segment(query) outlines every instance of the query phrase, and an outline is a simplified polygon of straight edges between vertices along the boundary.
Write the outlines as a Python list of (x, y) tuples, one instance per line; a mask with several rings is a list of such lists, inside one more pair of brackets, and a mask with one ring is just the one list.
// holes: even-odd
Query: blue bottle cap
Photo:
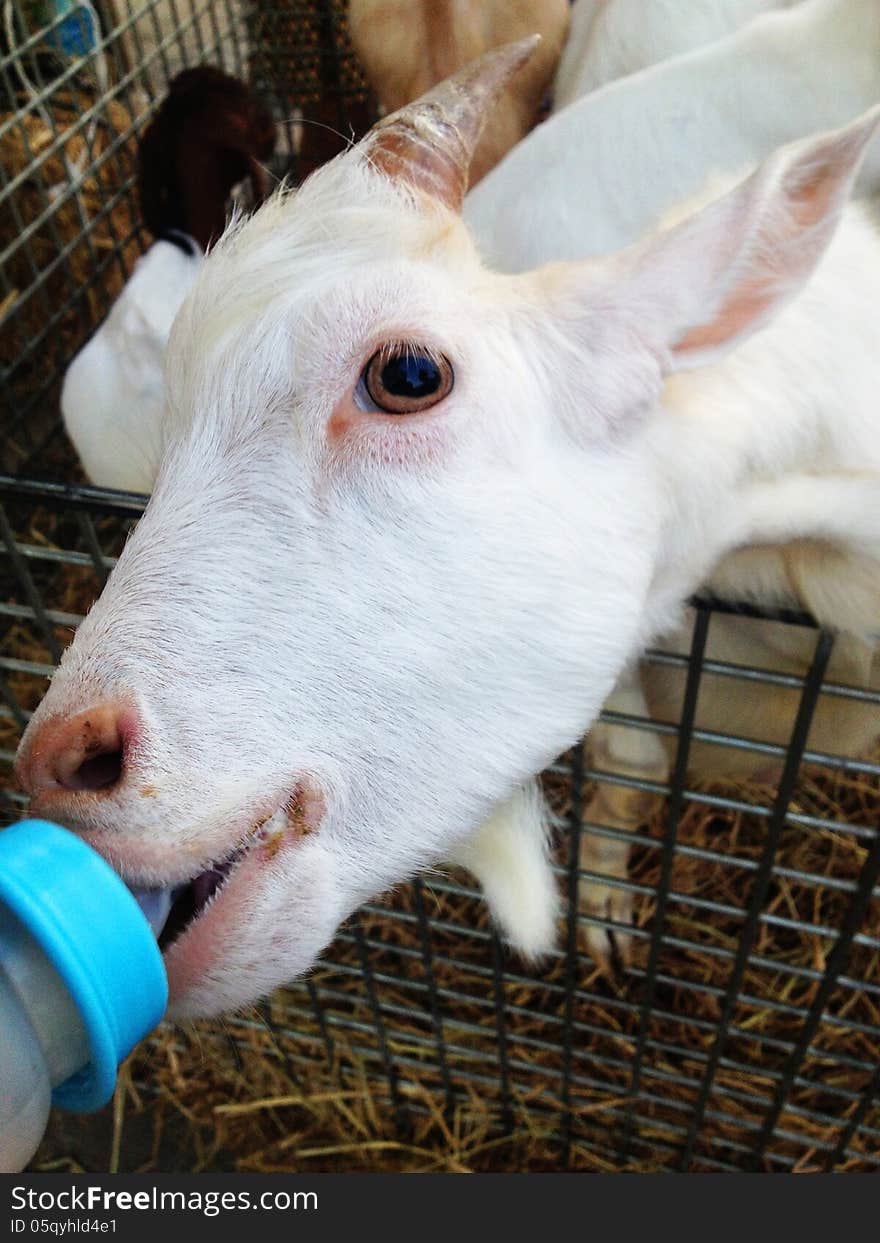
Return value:
[(67, 12), (67, 16), (43, 35), (43, 42), (72, 58), (85, 56), (94, 51), (101, 36), (94, 15), (94, 10), (90, 11), (86, 6), (74, 0), (55, 0), (43, 20), (57, 19)]
[(21, 821), (0, 832), (0, 903), (5, 903), (39, 943), (68, 988), (86, 1027), (91, 1050), (91, 1062), (55, 1089), (52, 1102), (67, 1109), (86, 1112), (101, 1108), (113, 1094), (118, 1066), (139, 1041), (159, 1023), (167, 1004), (167, 982), (161, 955), (149, 925), (122, 880), (98, 854), (71, 833), (46, 820)]

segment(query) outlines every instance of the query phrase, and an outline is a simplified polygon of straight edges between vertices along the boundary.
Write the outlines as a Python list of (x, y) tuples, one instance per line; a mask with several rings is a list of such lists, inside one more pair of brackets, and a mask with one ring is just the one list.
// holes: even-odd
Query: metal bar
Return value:
[[(92, 567), (92, 560), (89, 555), (73, 550), (18, 543), (16, 547), (22, 557), (29, 561), (42, 562), (59, 565), (82, 566)], [(116, 561), (112, 559), (105, 559), (106, 568), (111, 568)], [(0, 556), (8, 555), (8, 550), (0, 547)]]
[(4, 507), (0, 504), (0, 535), (11, 559), (20, 584), (35, 615), (38, 627), (54, 664), (58, 664), (61, 658), (61, 649), (48, 618), (39, 593), (24, 559), (19, 552)]
[(802, 1064), (806, 1051), (822, 1019), (827, 1003), (851, 952), (857, 929), (861, 926), (870, 905), (873, 888), (880, 876), (880, 839), (877, 839), (866, 859), (860, 876), (858, 889), (846, 912), (835, 943), (828, 956), (824, 977), (816, 993), (796, 1044), (790, 1053), (759, 1136), (750, 1162), (751, 1168), (757, 1169), (783, 1109), (798, 1067)]
[(83, 509), (102, 514), (113, 514), (126, 517), (140, 517), (149, 498), (136, 493), (119, 492), (90, 485), (21, 479), (14, 476), (0, 474), (0, 494), (29, 500), (57, 509)]
[[(750, 752), (775, 758), (785, 758), (787, 748), (783, 745), (702, 728), (693, 728), (692, 740), (731, 749)], [(673, 723), (635, 716), (615, 711), (603, 710), (599, 719), (607, 724), (668, 736), (678, 735), (679, 727)], [(825, 752), (806, 750), (802, 758), (804, 762), (840, 770), (865, 773), (873, 775), (880, 775), (880, 764)]]
[(637, 1038), (628, 1093), (627, 1118), (618, 1152), (620, 1164), (626, 1164), (632, 1132), (635, 1101), (639, 1094), (646, 1043), (655, 991), (657, 971), (663, 938), (679, 824), (683, 807), (683, 793), (694, 727), (702, 667), (711, 615), (704, 606), (698, 606), (691, 644), (690, 662), (683, 701), (676, 758), (671, 783), (672, 791), (667, 810), (666, 829), (662, 848), (661, 869), (657, 887), (655, 914), (643, 991), (643, 997)]
[(445, 1036), (432, 960), (433, 954), (429, 924), (425, 910), (422, 880), (418, 878), (412, 884), (413, 900), (417, 916), (421, 951), (432, 1024), (435, 1040), (437, 1061), (444, 1090), (446, 1115), (451, 1116), (454, 1110), (455, 1097), (445, 1053)]
[[(266, 1029), (289, 1078), (299, 1090), (303, 1091), (303, 1082), (296, 1069), (289, 1050), (280, 1038), (282, 1034), (274, 1020), (271, 1011), (271, 1006), (269, 1000), (262, 1000), (255, 1008), (263, 1024)], [(228, 1037), (232, 1040), (232, 1028), (227, 1030)]]
[(561, 1097), (562, 1107), (560, 1122), (561, 1142), (561, 1166), (568, 1169), (571, 1157), (572, 1129), (571, 1096), (573, 1055), (572, 1041), (578, 957), (578, 892), (580, 847), (584, 806), (584, 743), (578, 743), (573, 749), (570, 769), (571, 781), (571, 807), (569, 816), (566, 932), (562, 1046), (563, 1058)]
[[(803, 690), (803, 678), (792, 674), (785, 674), (761, 668), (718, 659), (705, 658), (703, 672), (745, 681), (750, 681), (786, 689)], [(823, 686), (823, 694), (846, 698), (851, 698), (864, 702), (880, 705), (880, 691), (828, 681)], [(657, 664), (683, 668), (688, 667), (688, 655), (649, 648), (642, 656), (642, 664)]]
[(493, 1002), (498, 1055), (498, 1065), (501, 1099), (501, 1115), (503, 1131), (508, 1134), (513, 1128), (513, 1117), (506, 1016), (505, 1011), (504, 973), (503, 950), (498, 933), (493, 931), (491, 939)]
[(694, 608), (705, 607), (713, 612), (759, 620), (774, 620), (806, 628), (817, 629), (817, 622), (807, 611), (779, 606), (762, 606), (746, 601), (733, 601), (721, 598), (704, 589), (690, 601)]
[[(36, 621), (36, 615), (33, 609), (28, 606), (14, 604), (0, 603), (0, 615), (17, 619)], [(49, 609), (45, 609), (45, 616), (53, 625), (75, 627), (79, 625), (83, 619), (81, 615), (69, 614)]]
[(325, 1018), (318, 991), (313, 977), (310, 973), (306, 981), (306, 988), (315, 1018), (322, 1036), (327, 1063), (330, 1068), (334, 1067), (336, 1059), (335, 1045)]
[(102, 591), (108, 577), (108, 570), (105, 564), (103, 553), (97, 535), (92, 517), (87, 511), (79, 510), (76, 516), (82, 534), (98, 580), (99, 587)]
[[(382, 1060), (385, 1073), (394, 1107), (394, 1112), (398, 1133), (403, 1136), (408, 1135), (411, 1129), (403, 1100), (400, 1094), (397, 1070), (388, 1045), (386, 1029), (377, 997), (361, 913), (356, 911), (352, 921), (363, 975), (364, 987), (374, 1017), (374, 1032)], [(331, 1023), (334, 1016), (330, 1016)]]
[(826, 1159), (825, 1171), (829, 1172), (839, 1166), (849, 1151), (849, 1146), (856, 1133), (862, 1126), (869, 1110), (880, 1096), (880, 1062), (879, 1060), (874, 1073), (866, 1086), (861, 1099), (842, 1130), (837, 1143)]
[(772, 865), (797, 777), (802, 755), (833, 646), (833, 636), (825, 631), (820, 631), (793, 729), (789, 748), (767, 832), (761, 863), (750, 894), (747, 920), (741, 932), (737, 952), (725, 995), (717, 1032), (705, 1072), (684, 1147), (680, 1169), (685, 1173), (693, 1160), (695, 1146), (707, 1107), (719, 1061), (728, 1038), (728, 1028), (758, 930), (758, 915), (765, 902), (770, 885)]

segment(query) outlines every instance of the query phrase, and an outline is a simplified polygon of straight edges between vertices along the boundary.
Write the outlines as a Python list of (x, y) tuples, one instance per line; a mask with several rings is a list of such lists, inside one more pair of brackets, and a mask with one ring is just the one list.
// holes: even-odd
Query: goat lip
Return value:
[[(63, 822), (107, 860), (132, 892), (167, 958), (183, 941), (221, 897), (232, 877), (268, 865), (280, 851), (293, 847), (322, 823), (326, 811), (323, 797), (309, 778), (293, 782), (293, 792), (276, 804), (272, 812), (260, 814), (256, 820), (237, 816), (237, 833), (231, 824), (225, 827), (234, 831), (236, 843), (225, 855), (214, 855), (214, 862), (193, 859), (189, 866), (168, 869), (167, 851), (160, 852), (141, 839), (127, 837), (124, 841), (104, 827), (95, 828), (90, 815), (82, 814), (68, 802)], [(31, 813), (41, 811), (32, 800)]]
[(168, 980), (170, 1009), (173, 1014), (180, 1000), (204, 987), (204, 982), (223, 972), (224, 959), (238, 941), (238, 931), (250, 921), (243, 912), (248, 908), (252, 894), (259, 892), (279, 872), (287, 855), (303, 847), (305, 834), (296, 831), (269, 839), (260, 847), (253, 845), (245, 851), (211, 899), (162, 949)]
[(305, 822), (297, 800), (288, 800), (272, 814), (259, 820), (244, 840), (219, 862), (193, 876), (190, 881), (175, 888), (166, 918), (156, 933), (164, 954), (177, 946), (222, 896), (230, 880), (249, 865), (256, 867), (270, 863), (281, 850), (289, 848), (301, 840), (312, 829)]
[[(227, 880), (247, 851), (242, 847), (214, 866), (199, 873), (188, 883), (167, 891), (169, 900), (164, 920), (151, 925), (160, 947), (164, 952), (208, 906), (220, 893)], [(141, 898), (135, 895), (143, 908)]]
[[(283, 833), (293, 836), (316, 829), (324, 817), (324, 804), (308, 779), (293, 780), (276, 789), (273, 795), (252, 802), (232, 813), (204, 813), (196, 820), (186, 820), (181, 826), (178, 847), (174, 839), (153, 840), (150, 821), (138, 822), (139, 808), (121, 800), (108, 812), (99, 815), (95, 808), (83, 803), (79, 794), (69, 794), (63, 807), (53, 806), (43, 805), (42, 795), (32, 800), (27, 813), (32, 816), (43, 814), (69, 829), (106, 860), (131, 890), (152, 894), (178, 890), (193, 883), (196, 878), (260, 843), (270, 851), (276, 849)], [(162, 818), (173, 819), (174, 809), (169, 805)], [(155, 803), (149, 809), (155, 818)]]

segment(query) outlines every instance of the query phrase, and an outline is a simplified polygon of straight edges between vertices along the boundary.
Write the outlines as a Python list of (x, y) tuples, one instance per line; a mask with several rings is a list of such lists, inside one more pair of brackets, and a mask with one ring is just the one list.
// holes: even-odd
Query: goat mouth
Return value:
[[(167, 913), (159, 928), (151, 919), (151, 925), (157, 937), (160, 949), (164, 952), (207, 908), (212, 901), (219, 895), (229, 876), (247, 852), (248, 847), (241, 847), (211, 868), (200, 873), (188, 883), (167, 891), (167, 898), (163, 898), (162, 905), (167, 904)], [(135, 896), (145, 914), (147, 914), (140, 896), (136, 891)]]
[(296, 797), (286, 802), (272, 814), (257, 821), (245, 838), (225, 856), (183, 884), (162, 888), (144, 888), (129, 884), (129, 888), (149, 923), (163, 953), (179, 940), (220, 898), (228, 882), (245, 860), (257, 857), (268, 863), (281, 848), (307, 835), (312, 829), (306, 822), (300, 801)]

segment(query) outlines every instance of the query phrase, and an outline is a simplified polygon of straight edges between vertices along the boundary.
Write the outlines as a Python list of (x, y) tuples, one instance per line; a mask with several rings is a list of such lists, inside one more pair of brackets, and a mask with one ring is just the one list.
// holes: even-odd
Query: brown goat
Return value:
[(141, 140), (139, 150), (138, 187), (144, 221), (156, 238), (177, 231), (193, 236), (203, 250), (222, 233), (226, 219), (226, 203), (234, 185), (249, 177), (256, 203), (264, 197), (267, 186), (263, 165), (275, 147), (276, 131), (272, 115), (243, 82), (214, 67), (207, 65), (185, 70), (172, 79), (167, 96)]

